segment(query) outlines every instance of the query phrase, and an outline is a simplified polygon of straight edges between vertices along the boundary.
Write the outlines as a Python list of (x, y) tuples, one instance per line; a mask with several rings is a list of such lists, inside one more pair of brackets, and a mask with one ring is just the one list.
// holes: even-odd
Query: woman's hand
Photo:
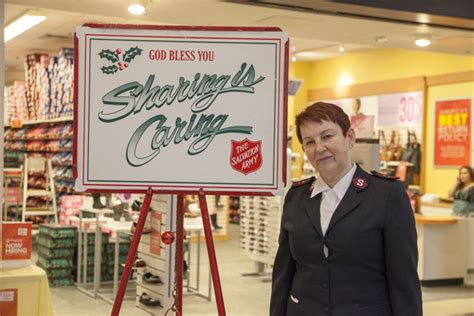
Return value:
[(456, 190), (461, 183), (461, 180), (459, 176), (456, 179), (456, 180), (454, 184), (448, 191), (448, 196), (449, 198), (453, 198), (454, 196), (454, 194)]

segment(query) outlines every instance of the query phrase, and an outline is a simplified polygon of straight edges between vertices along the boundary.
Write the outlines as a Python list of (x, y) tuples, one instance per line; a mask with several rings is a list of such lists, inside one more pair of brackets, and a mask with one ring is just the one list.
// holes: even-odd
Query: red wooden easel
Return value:
[[(118, 316), (120, 311), (133, 263), (136, 257), (138, 247), (150, 206), (153, 195), (153, 190), (149, 188), (144, 198), (135, 232), (130, 246), (126, 261), (125, 266), (114, 302), (113, 308), (111, 314), (113, 316)], [(216, 300), (217, 308), (219, 316), (225, 316), (226, 314), (216, 257), (205, 194), (202, 189), (199, 193), (199, 199), (209, 259), (212, 278)], [(177, 201), (177, 212), (176, 251), (176, 285), (177, 293), (175, 305), (175, 312), (177, 316), (182, 316), (183, 278), (183, 244), (184, 232), (183, 228), (184, 208), (184, 196), (179, 193)]]

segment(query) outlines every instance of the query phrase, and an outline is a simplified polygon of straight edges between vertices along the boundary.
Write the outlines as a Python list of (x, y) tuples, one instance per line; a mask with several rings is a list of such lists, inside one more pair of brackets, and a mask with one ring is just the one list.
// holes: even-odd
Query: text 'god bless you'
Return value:
[[(233, 92), (240, 93), (254, 93), (254, 86), (266, 78), (261, 76), (256, 79), (255, 70), (252, 64), (248, 68), (246, 63), (242, 63), (241, 67), (233, 76), (229, 75), (206, 74), (196, 73), (191, 81), (181, 76), (176, 85), (167, 84), (162, 86), (157, 85), (153, 86), (155, 75), (149, 75), (145, 84), (143, 85), (136, 81), (124, 84), (106, 93), (102, 98), (103, 104), (121, 107), (117, 110), (109, 112), (100, 111), (98, 115), (99, 120), (107, 123), (111, 123), (141, 112), (143, 110), (149, 111), (163, 107), (165, 104), (169, 106), (175, 102), (181, 103), (187, 100), (194, 100), (191, 106), (192, 114), (188, 120), (177, 117), (174, 124), (167, 122), (168, 118), (161, 114), (151, 117), (141, 124), (133, 134), (128, 144), (126, 152), (126, 158), (129, 164), (136, 167), (141, 166), (149, 162), (159, 154), (162, 147), (166, 147), (172, 142), (176, 144), (193, 139), (187, 151), (189, 155), (196, 155), (206, 150), (216, 135), (227, 133), (252, 134), (252, 126), (237, 126), (223, 127), (228, 115), (224, 114), (217, 115), (200, 113), (210, 108), (220, 94)], [(154, 126), (155, 131), (150, 146), (150, 152), (142, 156), (137, 155), (137, 147), (145, 132)]]

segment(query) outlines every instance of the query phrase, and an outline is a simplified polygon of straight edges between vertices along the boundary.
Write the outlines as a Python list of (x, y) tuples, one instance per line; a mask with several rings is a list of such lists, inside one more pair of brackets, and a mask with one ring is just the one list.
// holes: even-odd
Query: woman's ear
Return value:
[(355, 143), (356, 137), (355, 130), (353, 128), (349, 128), (348, 132), (347, 133), (347, 137), (349, 141), (349, 148), (353, 148), (353, 147)]

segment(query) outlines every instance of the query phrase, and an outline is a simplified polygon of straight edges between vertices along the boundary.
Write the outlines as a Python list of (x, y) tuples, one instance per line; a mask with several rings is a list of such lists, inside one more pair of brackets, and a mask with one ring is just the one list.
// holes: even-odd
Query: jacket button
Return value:
[(328, 284), (327, 283), (323, 283), (323, 287), (326, 288), (328, 287)]
[(325, 259), (323, 259), (321, 260), (322, 264), (326, 265), (327, 264), (327, 260)]
[(323, 311), (324, 309), (324, 312), (328, 313), (329, 312), (329, 308), (327, 306), (325, 307), (324, 307)]

